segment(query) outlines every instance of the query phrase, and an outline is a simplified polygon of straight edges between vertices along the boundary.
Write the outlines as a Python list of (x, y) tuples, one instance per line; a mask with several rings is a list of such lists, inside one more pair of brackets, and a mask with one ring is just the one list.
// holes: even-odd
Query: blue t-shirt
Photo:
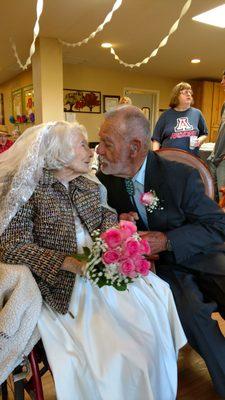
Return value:
[(208, 131), (205, 120), (200, 110), (192, 107), (184, 111), (177, 111), (171, 108), (167, 110), (162, 114), (157, 122), (153, 133), (152, 140), (156, 140), (160, 143), (162, 147), (171, 147), (180, 149), (185, 150), (197, 155), (199, 151), (198, 147), (192, 150), (189, 146), (190, 144), (190, 137), (195, 136), (199, 137), (203, 135), (207, 135)]

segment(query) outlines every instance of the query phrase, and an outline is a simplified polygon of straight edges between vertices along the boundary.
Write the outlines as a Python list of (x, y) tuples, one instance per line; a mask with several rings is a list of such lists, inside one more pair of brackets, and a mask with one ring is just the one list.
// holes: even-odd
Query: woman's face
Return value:
[(79, 133), (74, 139), (74, 149), (75, 157), (73, 161), (66, 167), (70, 169), (74, 172), (77, 173), (87, 173), (89, 169), (89, 166), (90, 160), (92, 156), (92, 150), (89, 148), (88, 143), (86, 139), (83, 134)]
[(179, 102), (179, 106), (185, 107), (189, 108), (191, 105), (193, 97), (193, 93), (191, 89), (184, 89), (180, 91), (180, 94), (178, 98)]

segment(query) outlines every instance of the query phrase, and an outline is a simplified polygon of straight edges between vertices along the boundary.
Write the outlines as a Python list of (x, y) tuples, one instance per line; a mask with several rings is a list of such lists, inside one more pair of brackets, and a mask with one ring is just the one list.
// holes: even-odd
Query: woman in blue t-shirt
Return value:
[(163, 113), (158, 120), (154, 129), (152, 138), (153, 144), (152, 146), (153, 150), (157, 150), (161, 147), (171, 147), (185, 150), (198, 156), (199, 148), (206, 138), (208, 133), (208, 131), (205, 120), (200, 110), (192, 107), (193, 101), (193, 94), (191, 85), (185, 82), (181, 82), (173, 88), (171, 99), (169, 104), (170, 108)]

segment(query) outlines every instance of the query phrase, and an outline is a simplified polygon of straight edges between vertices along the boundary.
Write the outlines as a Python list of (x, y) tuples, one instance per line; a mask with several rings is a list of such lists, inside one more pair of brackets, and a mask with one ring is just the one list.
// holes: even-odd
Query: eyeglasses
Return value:
[(187, 95), (191, 95), (192, 96), (193, 95), (193, 91), (192, 90), (184, 89), (185, 90), (181, 90), (180, 93), (181, 94)]

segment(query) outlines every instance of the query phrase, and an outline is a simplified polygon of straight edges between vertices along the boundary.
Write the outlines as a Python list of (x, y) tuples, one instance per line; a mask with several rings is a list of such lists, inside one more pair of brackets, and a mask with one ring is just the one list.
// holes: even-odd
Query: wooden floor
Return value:
[[(177, 400), (222, 400), (215, 392), (212, 385), (211, 380), (204, 362), (201, 358), (190, 346), (187, 346), (180, 352), (178, 365), (179, 367), (179, 384)], [(43, 382), (45, 395), (45, 400), (56, 400), (53, 383), (50, 374), (46, 374), (43, 378)], [(225, 337), (225, 321), (221, 319), (218, 315), (215, 315), (215, 319), (217, 319), (219, 323), (221, 329)], [(9, 400), (14, 399), (11, 394)], [(26, 395), (26, 400), (30, 399), (30, 397)], [(84, 399), (78, 399), (74, 398), (74, 400), (86, 400)]]
[[(221, 400), (222, 398), (216, 394), (213, 388), (209, 374), (205, 364), (201, 357), (188, 345), (180, 352), (178, 364), (179, 378), (178, 393), (177, 400)], [(222, 332), (225, 337), (225, 322), (217, 313), (212, 317), (218, 321), (219, 325)]]

